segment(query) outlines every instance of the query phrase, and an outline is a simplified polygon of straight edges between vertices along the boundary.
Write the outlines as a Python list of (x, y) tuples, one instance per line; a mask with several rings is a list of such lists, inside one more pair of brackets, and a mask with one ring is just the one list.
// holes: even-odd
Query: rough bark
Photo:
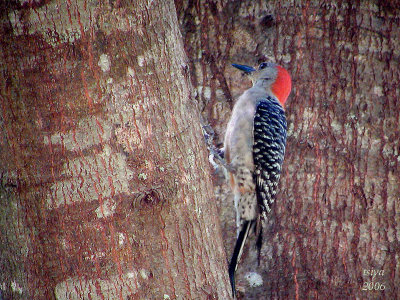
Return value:
[(191, 83), (174, 5), (171, 1), (79, 1), (12, 1), (1, 4), (1, 140), (1, 182), (0, 227), (1, 231), (0, 294), (5, 299), (229, 299), (229, 286), (219, 224), (196, 103), (191, 96)]
[[(214, 127), (221, 141), (234, 99), (252, 84), (234, 69), (230, 67), (230, 63), (242, 63), (255, 65), (264, 60), (272, 60), (285, 66), (292, 74), (293, 90), (286, 107), (289, 129), (286, 159), (280, 185), (281, 191), (266, 229), (261, 266), (257, 268), (255, 248), (249, 247), (245, 253), (238, 271), (238, 285), (244, 299), (399, 299), (400, 273), (399, 247), (400, 217), (400, 156), (400, 108), (398, 83), (400, 79), (399, 1), (185, 1), (176, 0), (186, 51), (192, 64), (193, 82), (204, 118)], [(236, 238), (231, 194), (220, 176), (215, 179), (228, 257), (231, 253)], [(263, 285), (252, 288), (256, 275), (250, 272), (262, 274)]]

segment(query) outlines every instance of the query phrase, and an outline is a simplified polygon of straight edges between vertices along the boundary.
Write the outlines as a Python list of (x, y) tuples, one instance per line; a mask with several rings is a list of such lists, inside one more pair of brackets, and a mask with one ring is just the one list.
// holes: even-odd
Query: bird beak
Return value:
[(244, 65), (236, 64), (232, 64), (232, 66), (240, 70), (245, 72), (246, 74), (250, 74), (252, 72), (256, 70), (257, 69), (252, 68), (254, 67)]

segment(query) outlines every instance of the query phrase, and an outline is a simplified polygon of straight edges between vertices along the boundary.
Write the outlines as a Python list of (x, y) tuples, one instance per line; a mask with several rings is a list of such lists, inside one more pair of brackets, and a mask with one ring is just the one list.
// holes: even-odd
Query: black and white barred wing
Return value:
[(276, 194), (281, 171), (284, 158), (287, 132), (287, 125), (284, 111), (276, 98), (269, 97), (261, 100), (257, 106), (254, 121), (254, 132), (253, 157), (255, 168), (254, 177), (254, 181), (256, 185), (256, 190), (257, 200), (260, 210), (261, 215), (265, 218), (267, 213), (269, 213)]

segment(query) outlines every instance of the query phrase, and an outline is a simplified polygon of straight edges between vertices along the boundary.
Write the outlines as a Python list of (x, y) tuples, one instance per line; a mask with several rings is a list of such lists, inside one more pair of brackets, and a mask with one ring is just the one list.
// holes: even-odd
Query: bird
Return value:
[(257, 237), (256, 244), (258, 251), (258, 261), (260, 261), (260, 254), (262, 243), (262, 223), (267, 217), (275, 198), (285, 153), (287, 132), (287, 125), (284, 107), (292, 86), (290, 74), (284, 67), (271, 62), (263, 62), (256, 68), (246, 65), (232, 64), (232, 66), (242, 71), (249, 76), (253, 83), (252, 87), (248, 89), (239, 97), (234, 106), (225, 132), (223, 153), (229, 175), (230, 186), (234, 196), (234, 203), (236, 211), (237, 239), (228, 269), (233, 296), (236, 299), (235, 275), (247, 237), (253, 229)]

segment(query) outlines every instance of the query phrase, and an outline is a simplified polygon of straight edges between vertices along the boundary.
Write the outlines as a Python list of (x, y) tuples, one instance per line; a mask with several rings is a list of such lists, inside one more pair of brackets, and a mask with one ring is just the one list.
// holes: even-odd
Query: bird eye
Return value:
[(265, 62), (264, 62), (260, 64), (259, 67), (260, 70), (265, 68), (269, 65)]

